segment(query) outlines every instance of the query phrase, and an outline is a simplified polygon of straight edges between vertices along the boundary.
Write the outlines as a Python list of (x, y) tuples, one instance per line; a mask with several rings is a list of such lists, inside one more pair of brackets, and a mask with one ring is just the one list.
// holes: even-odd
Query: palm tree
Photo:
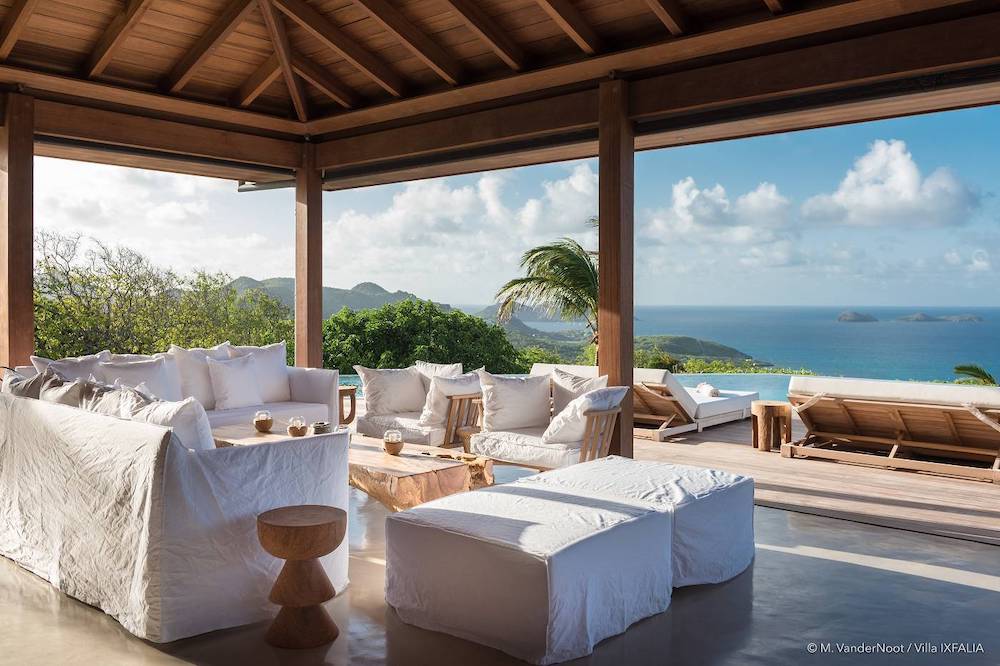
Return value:
[(977, 365), (968, 364), (966, 365), (959, 365), (954, 368), (954, 374), (971, 379), (976, 383), (986, 385), (995, 386), (999, 383), (987, 370)]
[(495, 295), (499, 303), (497, 318), (499, 322), (509, 321), (518, 306), (537, 307), (552, 316), (558, 316), (567, 320), (584, 319), (595, 343), (598, 337), (597, 322), (598, 298), (598, 270), (596, 257), (572, 238), (564, 238), (557, 241), (530, 249), (522, 255), (520, 265), (526, 276), (509, 280)]

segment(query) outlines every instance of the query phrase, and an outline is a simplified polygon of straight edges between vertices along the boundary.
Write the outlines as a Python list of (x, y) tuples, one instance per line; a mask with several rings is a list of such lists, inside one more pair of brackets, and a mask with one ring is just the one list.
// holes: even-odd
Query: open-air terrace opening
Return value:
[[(637, 153), (942, 112), (961, 113), (987, 153), (1000, 135), (995, 117), (970, 115), (1000, 102), (1000, 4), (979, 0), (115, 0), (15, 0), (0, 11), (0, 367), (0, 616), (0, 663), (389, 664), (658, 663), (997, 663), (1000, 652), (1000, 389), (985, 368), (965, 365), (961, 384), (907, 370), (862, 372), (829, 378), (805, 372), (726, 376), (644, 344), (641, 329), (651, 317), (637, 302)], [(513, 348), (502, 328), (426, 300), (391, 303), (398, 329), (362, 309), (332, 318), (324, 297), (324, 241), (334, 245), (323, 204), (358, 188), (595, 158), (592, 247), (565, 238), (524, 253), (524, 277), (505, 284), (490, 317), (553, 304), (578, 325), (579, 360), (546, 348), (518, 352), (518, 365), (477, 368)], [(294, 238), (294, 279), (280, 283), (287, 301), (209, 273), (185, 277), (112, 245), (98, 247), (88, 269), (77, 269), (84, 247), (38, 220), (39, 157), (220, 179), (245, 199), (284, 189)], [(835, 194), (810, 200), (821, 218), (880, 159), (905, 163), (885, 180), (915, 201), (905, 213), (944, 217), (933, 196), (944, 192), (964, 212), (991, 198), (939, 171), (922, 177), (902, 140), (874, 140)], [(404, 318), (461, 325), (482, 356), (463, 351), (360, 357), (365, 336), (402, 330)], [(76, 304), (123, 298), (107, 275), (142, 275), (145, 287), (109, 330), (79, 315)], [(899, 327), (978, 326), (975, 312), (888, 310)], [(991, 274), (990, 255), (945, 248), (941, 262), (969, 275)], [(776, 332), (784, 314), (768, 312), (730, 325)], [(154, 336), (137, 313), (143, 306), (179, 337)], [(843, 330), (865, 331), (874, 314), (840, 313)], [(728, 215), (740, 203), (690, 184)], [(950, 218), (926, 242), (938, 243), (962, 223)], [(865, 358), (889, 366), (907, 361), (875, 350)], [(899, 335), (893, 344), (918, 356), (916, 338)], [(193, 324), (210, 318), (231, 342)], [(760, 303), (748, 280), (740, 303)], [(897, 269), (936, 275), (916, 261)], [(758, 371), (754, 358), (726, 358)], [(352, 296), (382, 289), (362, 282)]]

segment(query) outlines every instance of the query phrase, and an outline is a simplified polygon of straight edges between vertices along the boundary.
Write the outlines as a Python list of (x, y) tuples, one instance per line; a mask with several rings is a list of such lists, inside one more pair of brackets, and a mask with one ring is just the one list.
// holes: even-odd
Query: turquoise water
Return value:
[[(759, 392), (761, 399), (776, 400), (783, 400), (787, 395), (788, 375), (757, 374), (749, 375), (714, 374), (675, 374), (682, 385), (693, 387), (702, 382), (707, 382), (721, 389), (755, 391)], [(360, 379), (357, 375), (341, 375), (340, 384), (358, 386), (358, 396), (363, 398)]]

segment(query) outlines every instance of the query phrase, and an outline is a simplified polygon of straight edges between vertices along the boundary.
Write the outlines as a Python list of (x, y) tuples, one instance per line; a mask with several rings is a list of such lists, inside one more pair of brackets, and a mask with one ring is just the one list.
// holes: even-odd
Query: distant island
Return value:
[(914, 314), (900, 317), (896, 321), (911, 322), (918, 322), (922, 323), (927, 322), (933, 323), (938, 322), (959, 322), (980, 323), (984, 320), (981, 316), (969, 314), (954, 315), (936, 316), (929, 315), (925, 313), (919, 312)]
[(871, 315), (854, 311), (845, 311), (838, 316), (837, 321), (841, 322), (856, 323), (878, 322), (878, 319)]

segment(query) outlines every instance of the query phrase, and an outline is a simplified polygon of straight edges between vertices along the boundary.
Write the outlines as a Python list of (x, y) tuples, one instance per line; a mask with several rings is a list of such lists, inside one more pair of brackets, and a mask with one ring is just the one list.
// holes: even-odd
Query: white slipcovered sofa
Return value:
[[(192, 450), (170, 428), (108, 416), (61, 404), (4, 393), (0, 395), (0, 553), (74, 597), (105, 611), (136, 636), (155, 642), (166, 642), (209, 631), (266, 619), (277, 611), (267, 596), (282, 563), (259, 547), (256, 531), (256, 514), (272, 508), (296, 504), (324, 504), (348, 509), (348, 432), (273, 444)], [(321, 561), (337, 591), (347, 584), (348, 546), (346, 542)], [(306, 387), (318, 398), (325, 382)]]

